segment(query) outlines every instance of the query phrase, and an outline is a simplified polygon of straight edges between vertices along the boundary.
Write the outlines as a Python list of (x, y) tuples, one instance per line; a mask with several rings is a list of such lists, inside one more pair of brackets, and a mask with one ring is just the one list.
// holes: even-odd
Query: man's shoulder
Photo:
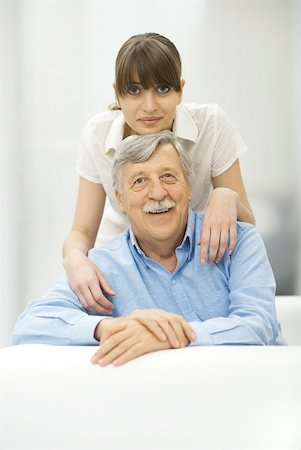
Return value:
[(108, 261), (112, 261), (117, 263), (121, 263), (122, 259), (121, 259), (125, 254), (127, 255), (129, 254), (128, 239), (128, 228), (122, 234), (108, 241), (100, 247), (96, 247), (90, 250), (88, 254), (89, 259), (96, 263), (102, 262), (103, 260)]

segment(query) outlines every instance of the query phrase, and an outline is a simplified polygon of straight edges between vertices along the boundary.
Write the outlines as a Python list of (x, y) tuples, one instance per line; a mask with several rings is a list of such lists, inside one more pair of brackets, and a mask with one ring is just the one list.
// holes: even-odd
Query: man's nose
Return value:
[(152, 112), (156, 111), (157, 107), (156, 97), (154, 91), (151, 89), (147, 89), (144, 94), (143, 104), (142, 106), (144, 111), (149, 113)]
[(150, 199), (157, 200), (157, 201), (162, 200), (167, 196), (167, 192), (162, 183), (160, 179), (156, 179), (158, 180), (152, 180), (148, 194), (148, 196)]

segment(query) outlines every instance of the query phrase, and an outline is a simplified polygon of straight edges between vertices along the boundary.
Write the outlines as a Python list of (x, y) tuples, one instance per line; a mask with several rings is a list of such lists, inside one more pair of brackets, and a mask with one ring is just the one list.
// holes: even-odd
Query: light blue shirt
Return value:
[[(106, 317), (116, 317), (125, 315), (136, 309), (161, 309), (183, 316), (189, 323), (198, 337), (189, 345), (221, 345), (226, 344), (269, 345), (275, 344), (278, 336), (278, 327), (275, 309), (275, 282), (262, 239), (255, 228), (251, 225), (241, 222), (237, 223), (237, 244), (231, 257), (227, 252), (219, 263), (201, 264), (199, 260), (200, 248), (197, 242), (201, 234), (203, 214), (189, 210), (186, 232), (181, 245), (176, 250), (177, 268), (171, 273), (158, 263), (146, 256), (140, 248), (130, 228), (120, 236), (112, 240), (104, 247), (92, 249), (89, 253), (89, 257), (101, 270), (117, 295), (107, 298), (115, 304), (114, 314)], [(41, 343), (61, 345), (100, 345), (94, 337), (95, 327), (104, 316), (85, 310), (77, 297), (69, 287), (67, 278), (65, 274), (40, 300), (31, 302), (17, 320), (13, 334), (13, 344)]]

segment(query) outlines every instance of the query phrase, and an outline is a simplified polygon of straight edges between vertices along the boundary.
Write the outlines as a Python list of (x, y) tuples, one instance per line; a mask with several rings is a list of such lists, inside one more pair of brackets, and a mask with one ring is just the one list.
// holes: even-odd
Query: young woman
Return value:
[(181, 104), (184, 82), (181, 77), (181, 59), (176, 47), (167, 38), (155, 33), (148, 33), (132, 37), (123, 44), (117, 56), (115, 70), (115, 80), (114, 84), (116, 103), (111, 109), (90, 119), (84, 127), (79, 155), (77, 162), (77, 170), (80, 176), (78, 195), (73, 226), (63, 246), (64, 264), (72, 290), (77, 294), (83, 306), (96, 312), (111, 314), (113, 306), (102, 292), (114, 295), (113, 291), (101, 273), (87, 257), (88, 250), (94, 246), (98, 233), (99, 237), (97, 244), (101, 245), (109, 238), (123, 231), (128, 224), (126, 219), (119, 210), (112, 187), (111, 168), (115, 150), (120, 142), (126, 137), (132, 134), (148, 134), (166, 130), (172, 130), (189, 154), (194, 166), (191, 207), (196, 210), (204, 209), (204, 222), (202, 234), (200, 238), (200, 263), (212, 263), (220, 260), (227, 248), (231, 254), (236, 244), (236, 220), (254, 223), (254, 217), (247, 198), (240, 170), (238, 157), (245, 150), (245, 146), (236, 130), (222, 109), (213, 104)]

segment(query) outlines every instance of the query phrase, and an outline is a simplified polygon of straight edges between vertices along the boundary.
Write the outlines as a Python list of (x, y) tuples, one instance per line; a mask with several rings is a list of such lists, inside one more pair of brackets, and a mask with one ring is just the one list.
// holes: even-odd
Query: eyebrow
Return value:
[(132, 180), (138, 176), (145, 176), (146, 174), (146, 172), (144, 171), (138, 171), (134, 172), (130, 177), (130, 180)]
[[(141, 171), (141, 170), (133, 173), (130, 177), (131, 180), (137, 177), (138, 176), (146, 176), (149, 174), (145, 171)], [(160, 169), (160, 172), (170, 171), (171, 172), (177, 172), (179, 171), (175, 168), (169, 167), (164, 167)]]

